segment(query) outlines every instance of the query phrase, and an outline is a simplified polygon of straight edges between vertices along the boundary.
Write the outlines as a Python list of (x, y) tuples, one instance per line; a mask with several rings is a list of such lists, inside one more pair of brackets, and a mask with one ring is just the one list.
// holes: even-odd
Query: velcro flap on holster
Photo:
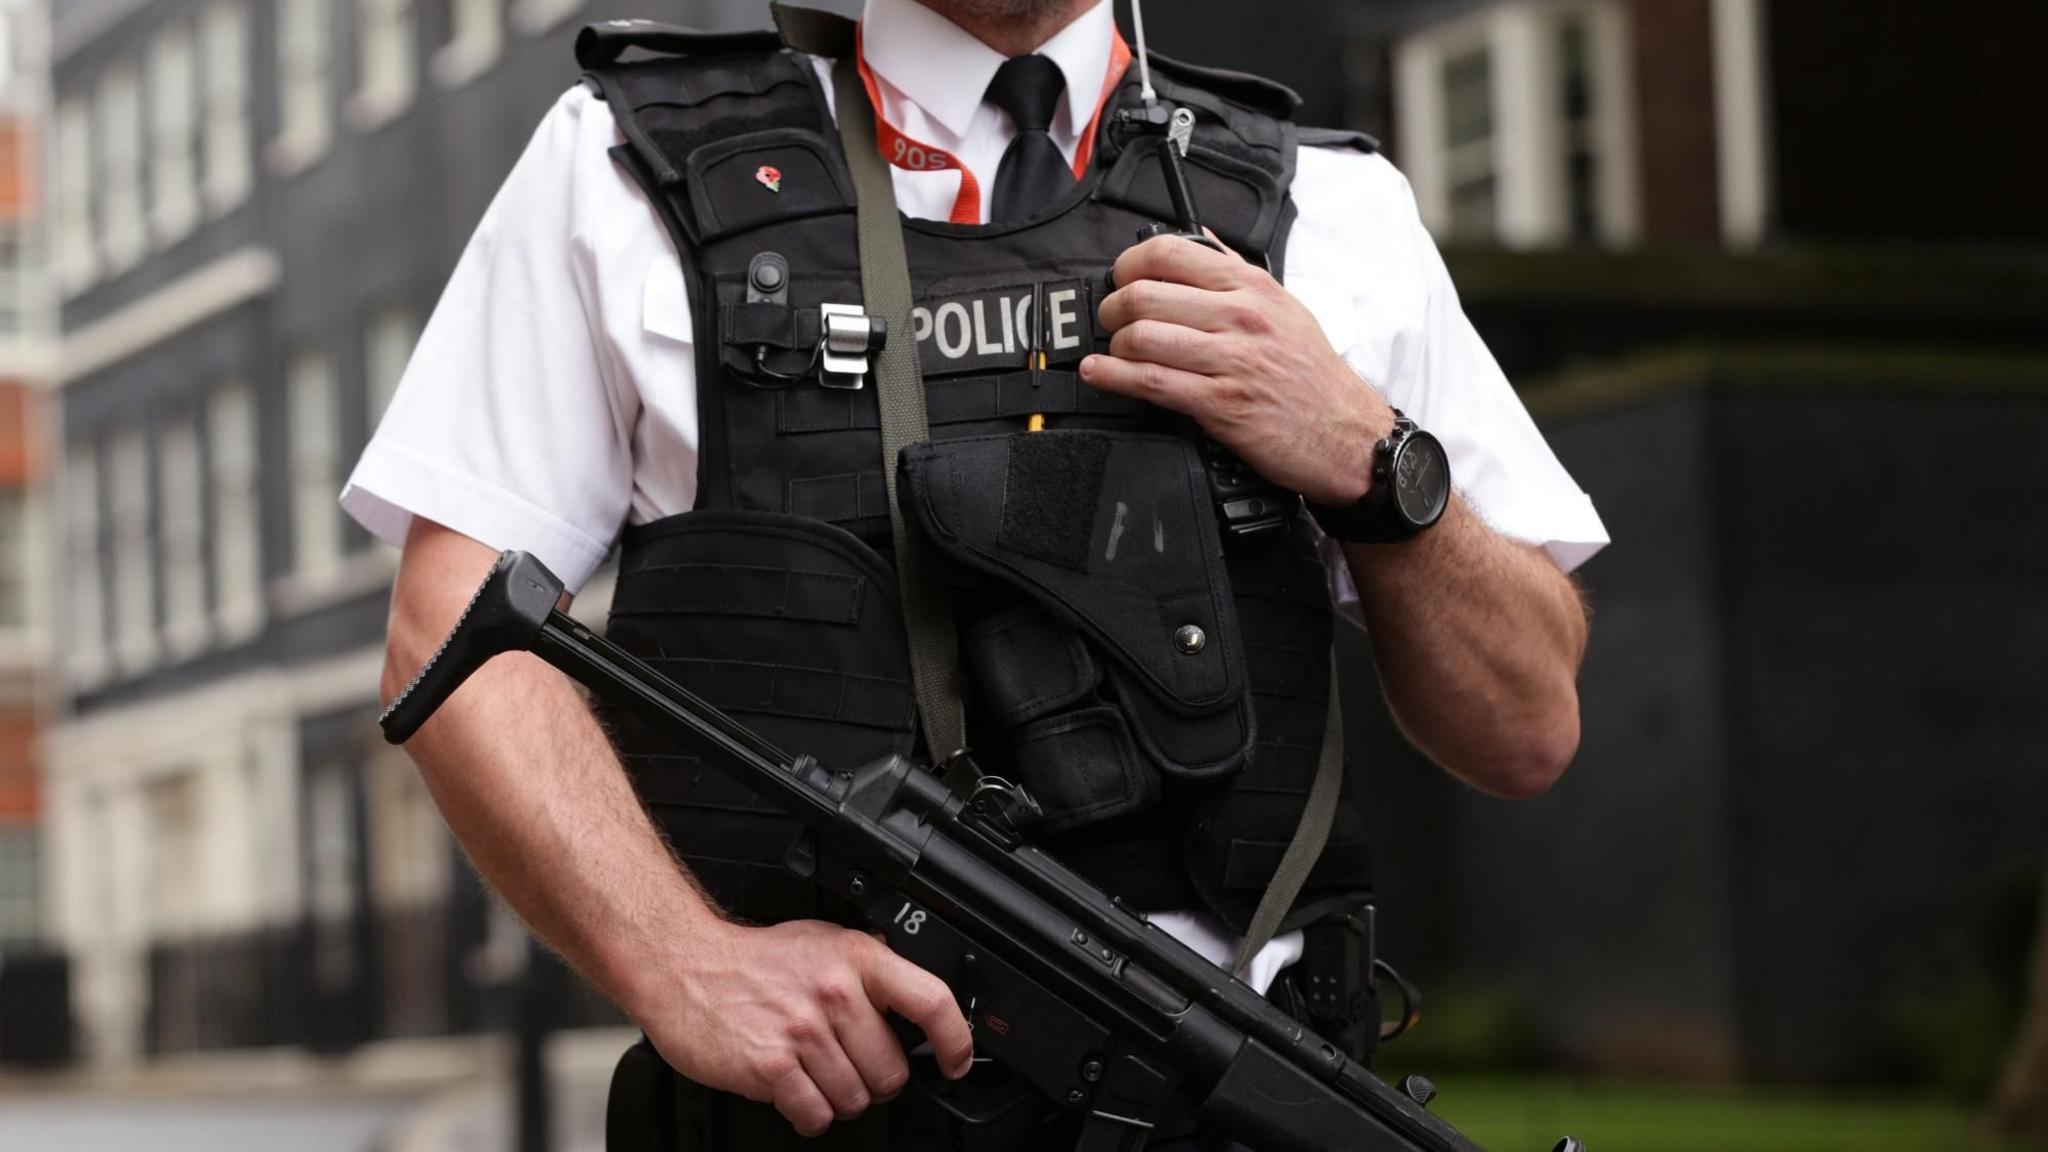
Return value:
[(1184, 777), (1214, 777), (1241, 769), (1256, 733), (1245, 656), (1204, 466), (1193, 443), (1176, 437), (1079, 431), (1049, 431), (952, 440), (911, 446), (902, 455), (906, 511), (946, 556), (1016, 589), (1080, 634), (1106, 662), (1124, 716), (1161, 771)]
[(1018, 776), (1046, 812), (1045, 831), (1057, 832), (1149, 806), (1159, 798), (1159, 775), (1143, 766), (1123, 718), (1114, 706), (1100, 705), (1043, 718), (1016, 731), (1011, 737), (1010, 750)]

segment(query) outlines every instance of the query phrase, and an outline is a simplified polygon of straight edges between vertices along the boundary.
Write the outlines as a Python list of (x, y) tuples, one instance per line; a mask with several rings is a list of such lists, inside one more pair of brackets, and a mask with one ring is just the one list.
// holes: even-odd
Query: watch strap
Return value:
[(1413, 538), (1423, 530), (1402, 516), (1393, 499), (1393, 462), (1401, 446), (1421, 429), (1418, 424), (1395, 407), (1395, 422), (1388, 435), (1374, 444), (1372, 486), (1364, 497), (1348, 505), (1326, 505), (1309, 502), (1307, 506), (1318, 524), (1329, 537), (1347, 543), (1394, 543)]

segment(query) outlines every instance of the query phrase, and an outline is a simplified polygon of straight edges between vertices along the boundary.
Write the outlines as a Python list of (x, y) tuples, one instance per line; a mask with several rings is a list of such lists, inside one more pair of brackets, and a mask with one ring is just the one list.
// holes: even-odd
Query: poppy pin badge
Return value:
[(779, 193), (783, 177), (781, 171), (773, 166), (761, 166), (755, 174), (756, 181), (765, 187), (772, 193)]

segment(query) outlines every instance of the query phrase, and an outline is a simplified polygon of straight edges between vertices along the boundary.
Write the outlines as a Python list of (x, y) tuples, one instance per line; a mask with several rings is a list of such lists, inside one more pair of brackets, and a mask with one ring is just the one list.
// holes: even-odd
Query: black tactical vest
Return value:
[[(933, 545), (958, 619), (971, 748), (982, 770), (1025, 783), (1045, 810), (1037, 841), (1110, 892), (1146, 909), (1208, 908), (1242, 931), (1298, 824), (1324, 732), (1332, 622), (1326, 575), (1305, 517), (1243, 539), (1221, 529), (1201, 436), (1186, 420), (1082, 384), (1077, 363), (1108, 344), (1095, 319), (1107, 270), (1143, 226), (1172, 217), (1152, 141), (1109, 131), (1116, 109), (1137, 102), (1135, 75), (1110, 98), (1090, 169), (1071, 194), (1028, 222), (976, 227), (906, 219), (915, 331), (925, 380), (932, 442), (904, 453), (905, 501)], [(853, 189), (813, 63), (767, 34), (704, 35), (642, 22), (614, 22), (584, 32), (578, 58), (629, 142), (613, 151), (661, 216), (683, 263), (695, 328), (702, 449), (696, 510), (628, 530), (609, 635), (785, 748), (845, 769), (889, 753), (922, 753), (895, 577), (875, 391), (819, 370), (820, 306), (862, 304)], [(796, 826), (737, 785), (622, 716), (607, 717), (642, 798), (710, 893), (732, 912), (758, 921), (839, 914), (780, 864)], [(1247, 259), (1277, 263), (1293, 213), (1287, 192), (1298, 140), (1292, 92), (1259, 79), (1154, 60), (1160, 95), (1199, 114), (1188, 169), (1204, 222)], [(1363, 823), (1347, 797), (1299, 907), (1363, 893), (1369, 881)]]

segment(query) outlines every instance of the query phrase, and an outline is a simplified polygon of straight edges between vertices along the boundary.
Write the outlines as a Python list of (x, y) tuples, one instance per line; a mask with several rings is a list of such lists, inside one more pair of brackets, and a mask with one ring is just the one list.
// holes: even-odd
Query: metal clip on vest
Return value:
[(858, 305), (824, 304), (820, 306), (821, 322), (819, 349), (820, 382), (827, 388), (858, 390), (864, 387), (873, 355), (883, 349), (887, 340), (887, 324), (885, 319), (871, 315)]

